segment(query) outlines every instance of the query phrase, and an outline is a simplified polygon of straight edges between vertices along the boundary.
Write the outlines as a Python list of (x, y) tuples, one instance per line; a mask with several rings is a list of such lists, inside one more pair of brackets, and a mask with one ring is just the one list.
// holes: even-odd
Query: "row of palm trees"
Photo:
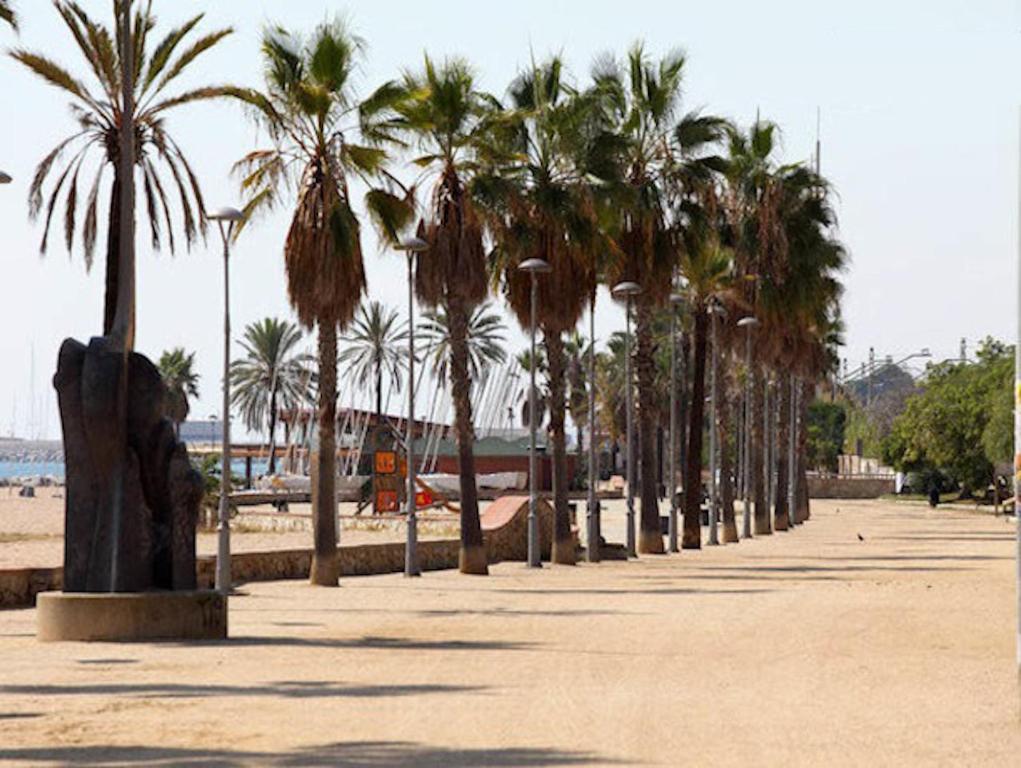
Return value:
[[(806, 164), (781, 165), (776, 158), (776, 126), (758, 119), (746, 130), (720, 118), (680, 109), (686, 58), (673, 52), (656, 61), (638, 44), (623, 59), (600, 57), (588, 83), (574, 82), (559, 56), (528, 66), (501, 97), (481, 90), (471, 65), (460, 59), (432, 60), (367, 94), (357, 93), (352, 76), (366, 50), (344, 21), (322, 23), (308, 36), (271, 26), (262, 37), (265, 83), (260, 89), (221, 85), (174, 91), (178, 77), (232, 32), (227, 28), (198, 36), (201, 14), (151, 45), (152, 5), (115, 0), (115, 11), (124, 15), (134, 6), (130, 41), (136, 62), (133, 99), (137, 173), (153, 246), (175, 248), (175, 229), (190, 246), (206, 227), (200, 182), (165, 126), (167, 114), (189, 103), (213, 99), (237, 101), (268, 138), (267, 146), (248, 153), (235, 165), (245, 199), (245, 228), (267, 210), (287, 205), (293, 214), (283, 246), (288, 294), (302, 327), (317, 330), (319, 448), (313, 471), (314, 540), (313, 584), (337, 584), (335, 478), (338, 335), (354, 321), (366, 289), (356, 188), (368, 217), (384, 242), (395, 244), (413, 229), (430, 245), (427, 258), (418, 259), (415, 289), (420, 301), (443, 316), (446, 327), (445, 363), (453, 398), (460, 465), (461, 572), (484, 575), (488, 569), (479, 520), (473, 451), (471, 319), (496, 292), (525, 325), (528, 321), (528, 281), (516, 267), (527, 258), (541, 257), (553, 268), (541, 280), (538, 324), (543, 340), (553, 453), (556, 562), (574, 562), (567, 501), (565, 414), (571, 363), (564, 344), (585, 311), (594, 312), (598, 285), (637, 282), (635, 372), (641, 503), (640, 553), (663, 553), (654, 454), (663, 401), (656, 390), (657, 325), (673, 293), (684, 293), (691, 325), (691, 386), (685, 454), (684, 547), (699, 547), (704, 386), (710, 305), (727, 309), (719, 334), (723, 360), (733, 360), (739, 317), (754, 313), (760, 322), (750, 369), (724, 363), (724, 378), (748, 380), (755, 427), (749, 459), (762, 467), (764, 381), (777, 378), (782, 415), (789, 409), (790, 375), (809, 383), (828, 369), (839, 320), (839, 272), (845, 255), (834, 234), (828, 184)], [(108, 220), (106, 331), (117, 294), (119, 149), (118, 53), (126, 42), (73, 2), (56, 1), (56, 5), (98, 86), (90, 86), (46, 56), (18, 48), (13, 57), (71, 98), (78, 129), (41, 162), (30, 192), (30, 214), (44, 216), (44, 251), (55, 210), (63, 204), (65, 243), (72, 249), (78, 224), (79, 178), (87, 179), (81, 231), (88, 265), (97, 238), (99, 197), (106, 169), (113, 173)], [(760, 470), (754, 487), (759, 534), (771, 527)], [(786, 509), (778, 503), (777, 528), (786, 525)]]

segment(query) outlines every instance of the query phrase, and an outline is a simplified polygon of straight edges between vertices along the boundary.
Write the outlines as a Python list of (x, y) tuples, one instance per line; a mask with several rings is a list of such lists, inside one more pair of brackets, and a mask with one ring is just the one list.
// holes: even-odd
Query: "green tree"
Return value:
[(276, 471), (275, 439), (277, 422), (281, 409), (296, 409), (308, 402), (313, 378), (313, 357), (299, 350), (303, 335), (298, 326), (292, 322), (275, 318), (265, 318), (260, 322), (247, 324), (241, 344), (246, 356), (232, 362), (230, 368), (232, 406), (238, 408), (247, 429), (256, 432), (267, 431), (269, 448), (268, 474), (273, 475)]
[(186, 353), (183, 347), (164, 351), (160, 358), (157, 366), (163, 379), (167, 394), (164, 404), (165, 416), (173, 422), (176, 435), (180, 436), (180, 424), (187, 420), (190, 411), (189, 398), (195, 398), (199, 396), (198, 384), (199, 376), (194, 370), (195, 353)]
[(1009, 441), (1005, 439), (1008, 408), (1003, 407), (1003, 392), (1012, 392), (1013, 370), (1013, 348), (991, 339), (986, 339), (980, 347), (974, 365), (950, 361), (929, 367), (922, 392), (909, 398), (905, 410), (894, 422), (893, 428), (883, 445), (884, 459), (901, 471), (921, 471), (931, 468), (940, 470), (961, 486), (961, 497), (969, 497), (975, 490), (986, 487), (992, 476), (993, 462), (989, 454), (1000, 454), (997, 459), (1010, 457)]
[[(385, 120), (377, 119), (393, 90), (385, 87), (359, 102), (352, 81), (365, 45), (340, 21), (321, 23), (308, 40), (275, 26), (264, 33), (262, 45), (266, 91), (228, 87), (225, 92), (249, 107), (257, 122), (267, 130), (273, 145), (250, 153), (237, 163), (248, 217), (276, 206), (293, 193), (296, 203), (284, 247), (289, 299), (305, 329), (318, 328), (318, 426), (319, 448), (314, 469), (313, 500), (314, 554), (310, 577), (313, 584), (337, 586), (339, 576), (336, 522), (336, 447), (337, 335), (353, 318), (365, 287), (359, 223), (349, 189), (349, 175), (371, 183), (365, 204), (384, 237), (393, 241), (413, 214), (405, 199), (373, 184), (384, 171), (387, 157), (382, 145), (390, 139)], [(360, 135), (365, 144), (350, 141)]]
[(829, 403), (817, 400), (809, 405), (807, 411), (807, 459), (809, 467), (832, 472), (838, 471), (838, 459), (843, 449), (847, 416), (847, 412), (843, 404)]
[(375, 391), (377, 424), (383, 424), (383, 383), (385, 375), (392, 387), (400, 388), (404, 372), (407, 368), (407, 329), (399, 321), (397, 311), (384, 307), (380, 302), (371, 301), (367, 304), (362, 304), (346, 334), (341, 338), (345, 345), (338, 358), (340, 362), (350, 366), (350, 373), (356, 385), (363, 387), (372, 382)]
[[(58, 143), (38, 165), (29, 190), (29, 216), (45, 218), (41, 252), (48, 249), (50, 228), (62, 199), (64, 240), (70, 253), (80, 224), (86, 268), (91, 268), (98, 235), (101, 191), (108, 171), (113, 175), (108, 197), (104, 326), (104, 335), (112, 329), (117, 300), (121, 228), (119, 203), (121, 183), (119, 136), (122, 112), (120, 62), (117, 31), (91, 18), (78, 3), (59, 0), (54, 4), (94, 82), (89, 84), (45, 54), (17, 48), (10, 56), (71, 99), (71, 111), (77, 125), (75, 131)], [(150, 36), (157, 23), (150, 3), (140, 4), (133, 21), (135, 83), (133, 92), (136, 162), (153, 248), (175, 250), (175, 228), (180, 230), (189, 248), (205, 230), (204, 203), (198, 178), (166, 124), (166, 117), (178, 107), (222, 96), (222, 87), (206, 86), (175, 91), (173, 87), (193, 71), (196, 60), (233, 32), (228, 28), (194, 37), (203, 14), (193, 17), (154, 44)], [(176, 207), (181, 217), (179, 225), (173, 223), (172, 207)]]
[[(468, 350), (468, 371), (473, 382), (482, 380), (492, 366), (504, 363), (507, 358), (505, 349), (506, 339), (506, 327), (500, 315), (492, 309), (492, 304), (487, 302), (479, 305), (473, 310), (469, 319), (466, 337)], [(451, 336), (449, 315), (441, 308), (423, 313), (418, 329), (425, 342), (424, 358), (430, 362), (431, 373), (437, 378), (442, 386), (449, 378), (451, 349), (450, 342)]]

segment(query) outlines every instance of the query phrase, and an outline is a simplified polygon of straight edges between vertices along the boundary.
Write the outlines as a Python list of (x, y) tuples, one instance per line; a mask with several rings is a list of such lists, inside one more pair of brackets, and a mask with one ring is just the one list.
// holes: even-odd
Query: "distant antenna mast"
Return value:
[(967, 352), (967, 339), (963, 337), (960, 341), (960, 359), (961, 363), (967, 363), (968, 359)]
[(817, 107), (817, 131), (815, 155), (815, 168), (817, 175), (821, 175), (821, 107)]

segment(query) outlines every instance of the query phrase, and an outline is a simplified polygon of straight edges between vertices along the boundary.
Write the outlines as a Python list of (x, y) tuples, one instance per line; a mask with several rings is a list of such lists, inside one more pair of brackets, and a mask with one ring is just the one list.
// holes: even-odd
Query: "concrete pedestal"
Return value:
[(195, 591), (190, 592), (116, 593), (79, 593), (45, 592), (37, 595), (37, 638), (41, 641), (139, 641), (162, 640), (206, 640), (227, 639), (227, 597), (215, 591)]

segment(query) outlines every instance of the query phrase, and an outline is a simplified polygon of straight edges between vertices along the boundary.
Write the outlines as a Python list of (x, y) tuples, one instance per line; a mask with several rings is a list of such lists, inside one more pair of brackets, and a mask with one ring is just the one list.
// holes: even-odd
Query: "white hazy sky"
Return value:
[[(531, 54), (563, 53), (578, 80), (585, 81), (593, 56), (608, 49), (622, 54), (633, 40), (644, 39), (653, 54), (681, 46), (690, 56), (685, 82), (686, 108), (700, 107), (747, 124), (757, 110), (782, 125), (785, 160), (807, 159), (813, 150), (817, 107), (822, 109), (823, 169), (839, 191), (840, 226), (853, 258), (846, 283), (847, 356), (855, 365), (874, 344), (878, 354), (904, 355), (928, 345), (938, 358), (956, 354), (960, 338), (1011, 337), (1014, 326), (1021, 14), (1016, 0), (859, 0), (855, 3), (811, 0), (629, 1), (520, 0), (504, 4), (463, 0), (428, 2), (287, 0), (155, 0), (161, 30), (204, 10), (203, 31), (233, 24), (237, 33), (204, 57), (191, 83), (260, 84), (259, 34), (269, 21), (302, 31), (339, 12), (347, 14), (370, 47), (362, 76), (365, 92), (430, 53), (435, 57), (458, 54), (474, 62), (484, 87), (499, 94)], [(49, 381), (62, 338), (93, 336), (101, 330), (102, 268), (85, 274), (80, 251), (68, 256), (57, 235), (45, 259), (38, 256), (41, 227), (27, 220), (26, 192), (36, 162), (73, 127), (65, 99), (4, 56), (0, 61), (4, 109), (0, 125), (0, 166), (16, 179), (0, 192), (0, 433), (59, 435), (57, 409)], [(176, 256), (150, 253), (146, 236), (139, 236), (138, 349), (152, 357), (178, 344), (196, 351), (203, 392), (192, 413), (202, 417), (217, 411), (221, 354), (221, 264), (216, 241)], [(209, 205), (230, 204), (238, 197), (228, 169), (259, 137), (236, 107), (226, 104), (186, 108), (173, 114), (169, 126), (198, 171)], [(287, 220), (282, 213), (258, 224), (239, 243), (232, 281), (234, 328), (268, 315), (288, 316), (281, 251)], [(23, 21), (20, 36), (0, 28), (0, 45), (42, 50), (82, 75), (85, 69), (50, 2), (14, 0)], [(405, 286), (402, 260), (379, 251), (369, 231), (364, 238), (370, 296), (403, 307)], [(603, 300), (597, 315), (599, 337), (621, 327), (622, 314)], [(89, 13), (109, 17), (110, 0), (82, 0)], [(526, 341), (511, 321), (513, 345)]]

